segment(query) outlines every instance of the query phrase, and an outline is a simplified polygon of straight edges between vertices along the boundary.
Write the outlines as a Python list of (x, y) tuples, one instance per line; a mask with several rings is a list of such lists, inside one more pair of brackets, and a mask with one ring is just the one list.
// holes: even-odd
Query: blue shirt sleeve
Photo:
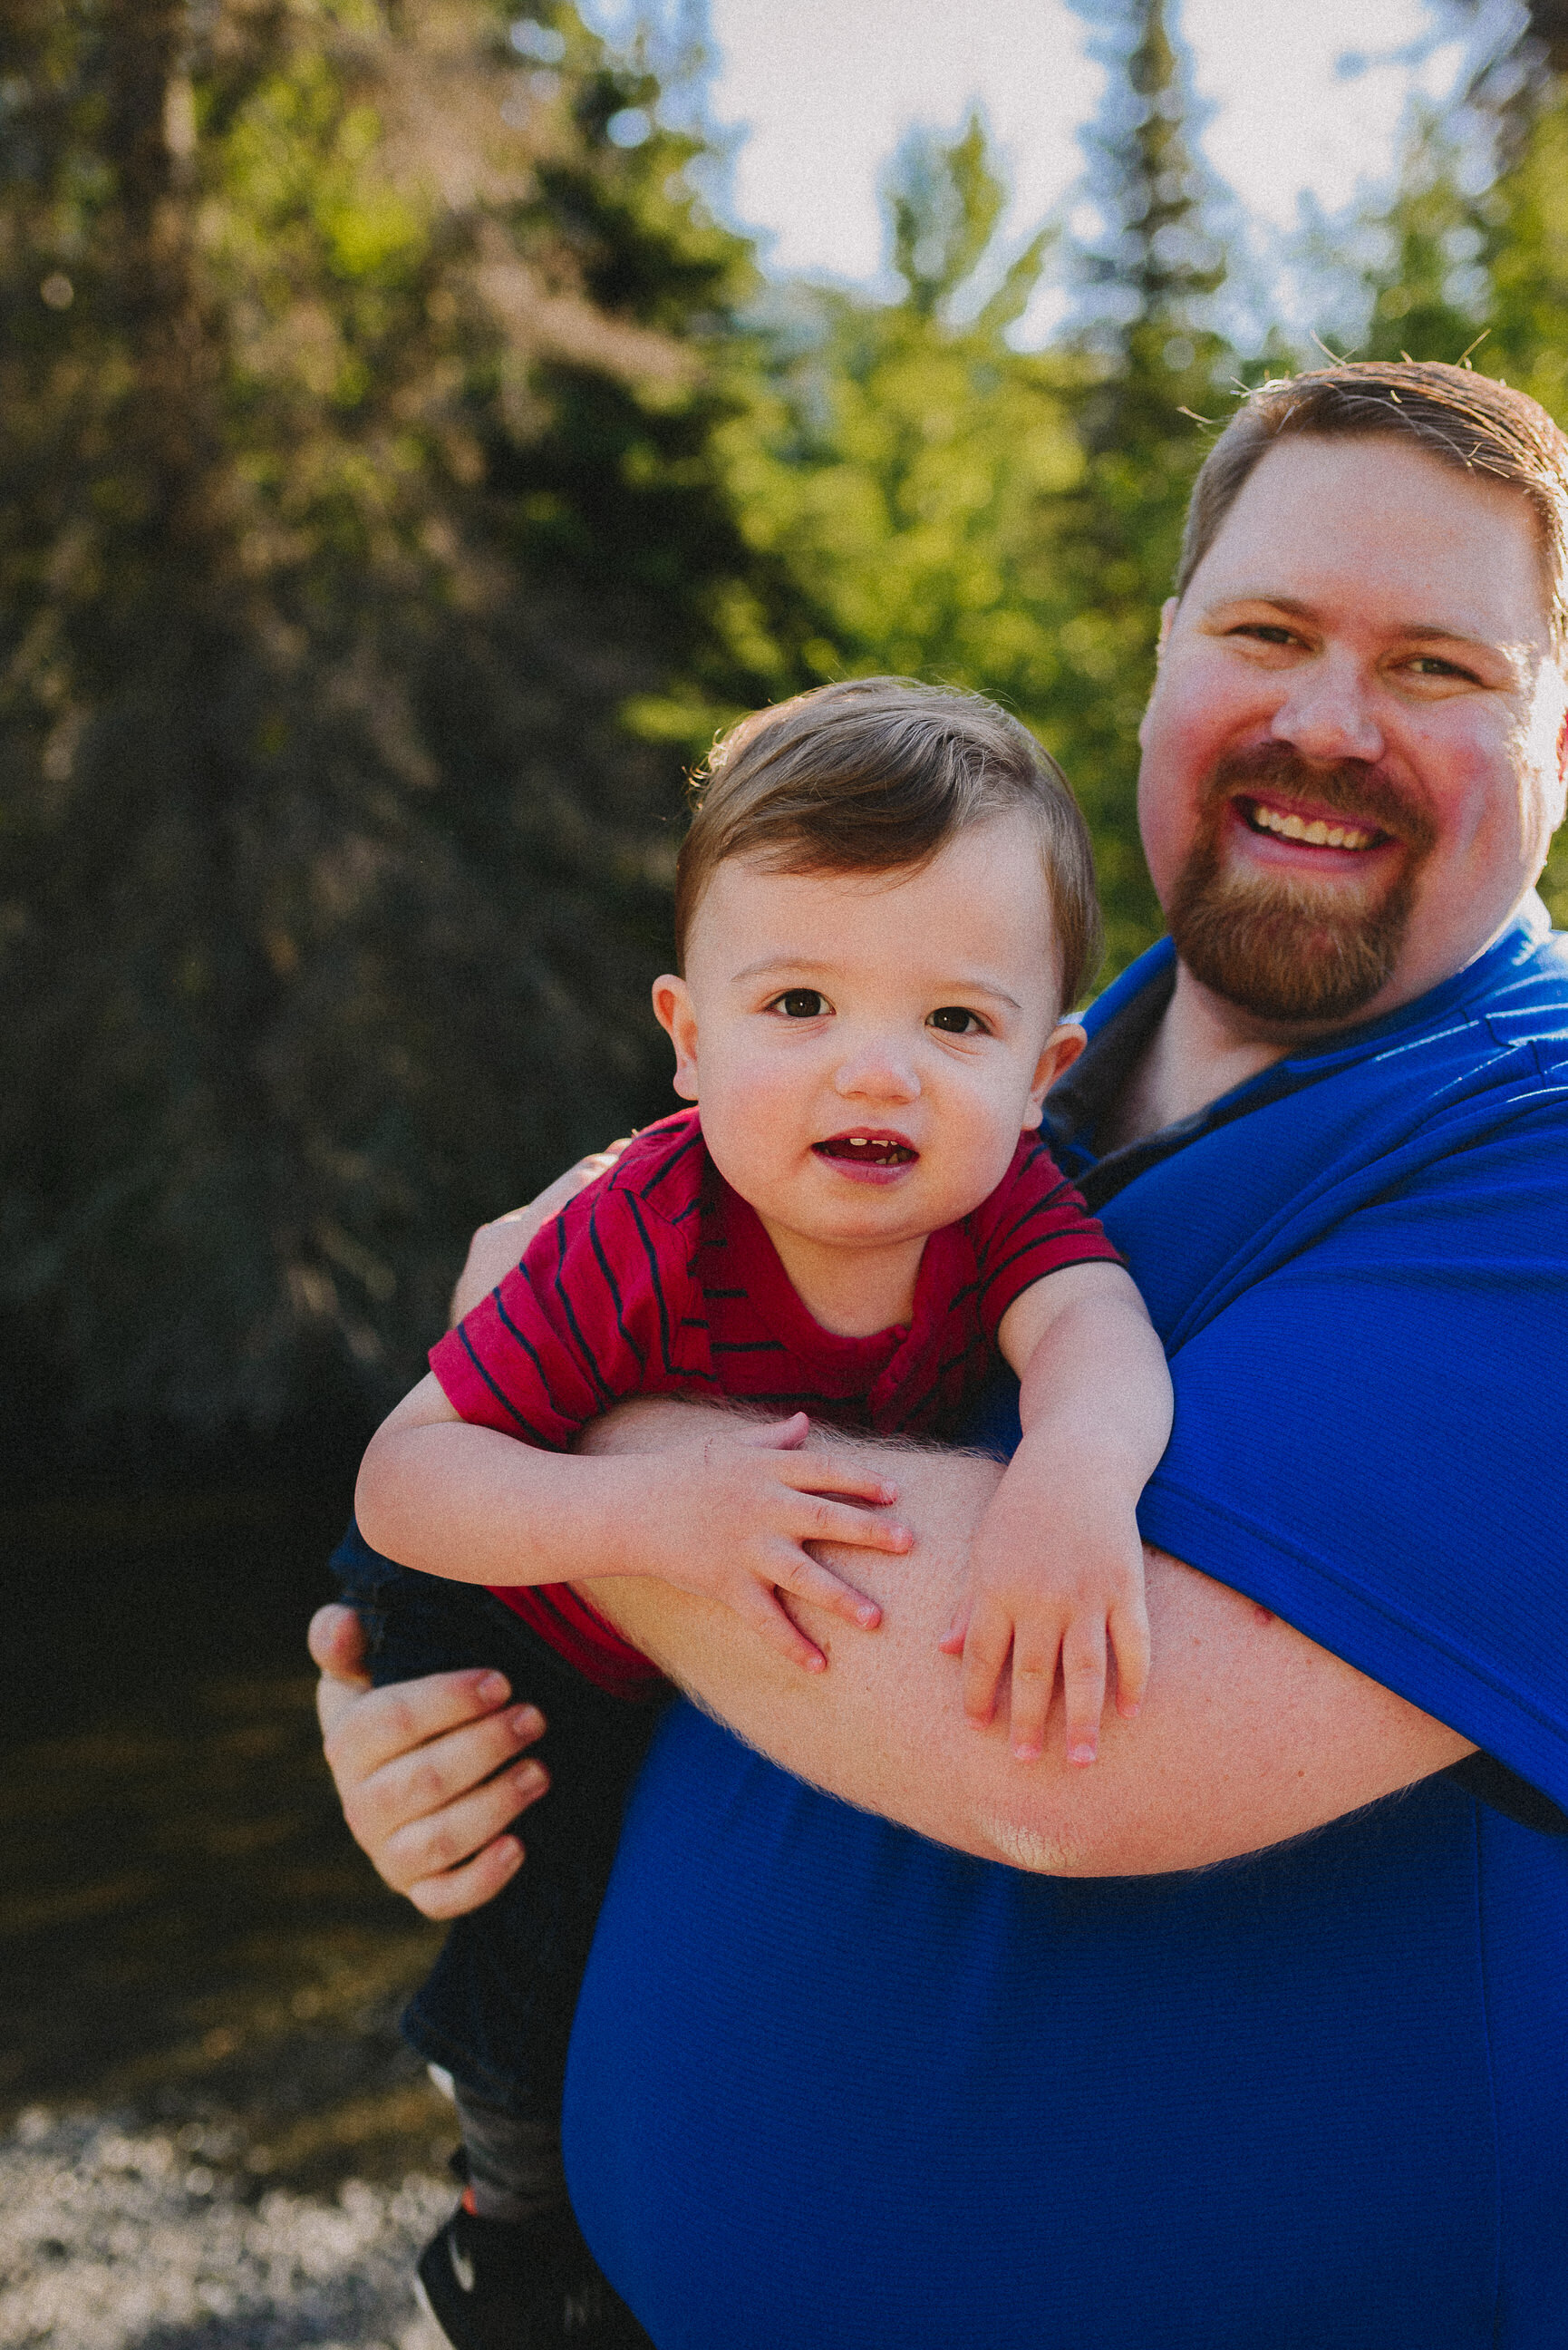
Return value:
[(1146, 1538), (1269, 1607), (1312, 1638), (1481, 1746), (1561, 1804), (1568, 1802), (1568, 1579), (1562, 1560), (1561, 1485), (1568, 1448), (1568, 1108), (1550, 1087), (1538, 1102), (1404, 1173), (1392, 1162), (1387, 1186), (1231, 1295), (1174, 1348), (1176, 1417), (1171, 1446), (1145, 1495), (1140, 1518)]

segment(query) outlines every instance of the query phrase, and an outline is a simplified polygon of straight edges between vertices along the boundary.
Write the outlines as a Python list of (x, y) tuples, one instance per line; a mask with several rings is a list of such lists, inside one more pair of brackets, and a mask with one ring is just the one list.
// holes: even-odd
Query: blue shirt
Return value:
[[(588, 2240), (662, 2350), (1065, 2350), (1094, 2335), (1148, 2350), (1559, 2350), (1568, 2336), (1568, 1841), (1538, 1834), (1443, 1777), (1297, 1845), (1204, 1874), (1084, 1883), (1030, 1877), (951, 1853), (805, 1788), (684, 1707), (667, 1721), (635, 1795), (578, 2015), (566, 2112), (569, 2176)], [(1131, 1263), (1172, 1357), (1177, 1427), (1142, 1513), (1147, 1538), (1248, 1594), (1469, 1737), (1551, 1800), (1568, 1803), (1568, 1648), (1556, 1527), (1568, 1417), (1568, 955), (1537, 910), (1479, 962), (1405, 1010), (1258, 1077), (1176, 1131), (1096, 1159), (1095, 1087), (1149, 1028), (1169, 985), (1169, 948), (1145, 958), (1094, 1007), (1092, 1051), (1052, 1100), (1056, 1145)]]

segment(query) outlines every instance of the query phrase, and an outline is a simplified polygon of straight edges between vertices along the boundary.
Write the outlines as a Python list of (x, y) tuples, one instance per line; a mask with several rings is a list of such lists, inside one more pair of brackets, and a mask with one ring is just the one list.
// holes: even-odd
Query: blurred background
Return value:
[[(1241, 387), (1333, 353), (1459, 359), (1526, 387), (1568, 423), (1568, 0), (1329, 0), (1291, 26), (1237, 0), (5, 0), (0, 32), (0, 1504), (7, 1590), (0, 2158), (71, 2168), (105, 2114), (171, 2210), (261, 2210), (428, 2172), (451, 2133), (392, 2027), (432, 1936), (368, 1880), (323, 1791), (299, 1648), (369, 1426), (420, 1371), (472, 1224), (522, 1200), (570, 1159), (672, 1106), (647, 984), (663, 963), (685, 773), (738, 712), (831, 678), (890, 670), (977, 687), (1019, 712), (1066, 766), (1095, 828), (1114, 972), (1158, 932), (1134, 829), (1135, 733), (1189, 480)], [(57, 2320), (0, 2282), (0, 2342), (240, 2341), (225, 2316)], [(1568, 858), (1546, 885), (1568, 921)]]

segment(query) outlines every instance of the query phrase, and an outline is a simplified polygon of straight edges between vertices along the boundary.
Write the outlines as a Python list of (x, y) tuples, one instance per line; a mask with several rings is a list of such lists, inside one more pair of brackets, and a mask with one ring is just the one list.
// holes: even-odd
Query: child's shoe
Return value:
[(455, 2350), (653, 2350), (649, 2338), (604, 2278), (569, 2213), (541, 2227), (480, 2218), (462, 2204), (421, 2253), (417, 2269), (420, 2299)]

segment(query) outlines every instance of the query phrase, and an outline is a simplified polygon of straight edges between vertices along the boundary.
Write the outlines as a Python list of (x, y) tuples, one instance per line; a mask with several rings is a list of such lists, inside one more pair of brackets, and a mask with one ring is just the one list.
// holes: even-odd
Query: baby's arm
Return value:
[(1011, 1731), (1013, 1753), (1023, 1761), (1039, 1756), (1059, 1663), (1064, 1679), (1068, 1759), (1094, 1762), (1106, 1691), (1107, 1636), (1116, 1654), (1118, 1711), (1136, 1714), (1147, 1681), (1150, 1648), (1136, 1503), (1169, 1437), (1172, 1390), (1163, 1353), (1131, 1277), (1109, 1263), (1064, 1267), (1023, 1291), (1005, 1314), (998, 1335), (1002, 1352), (1020, 1376), (1023, 1440), (974, 1537), (967, 1595), (944, 1647), (963, 1653), (963, 1703), (971, 1721), (990, 1722), (1012, 1652)]
[[(879, 1607), (805, 1552), (806, 1541), (835, 1541), (891, 1552), (908, 1551), (913, 1536), (879, 1513), (897, 1495), (886, 1479), (822, 1452), (805, 1453), (806, 1416), (768, 1428), (737, 1419), (734, 1432), (662, 1455), (589, 1459), (545, 1450), (462, 1419), (431, 1374), (396, 1408), (373, 1438), (359, 1471), (355, 1511), (364, 1537), (381, 1553), (425, 1573), (493, 1586), (549, 1584), (619, 1574), (649, 1575), (724, 1601), (786, 1655), (816, 1670), (826, 1661), (780, 1604), (781, 1589), (825, 1607), (866, 1629), (879, 1622)], [(833, 1493), (871, 1505), (854, 1508)]]

